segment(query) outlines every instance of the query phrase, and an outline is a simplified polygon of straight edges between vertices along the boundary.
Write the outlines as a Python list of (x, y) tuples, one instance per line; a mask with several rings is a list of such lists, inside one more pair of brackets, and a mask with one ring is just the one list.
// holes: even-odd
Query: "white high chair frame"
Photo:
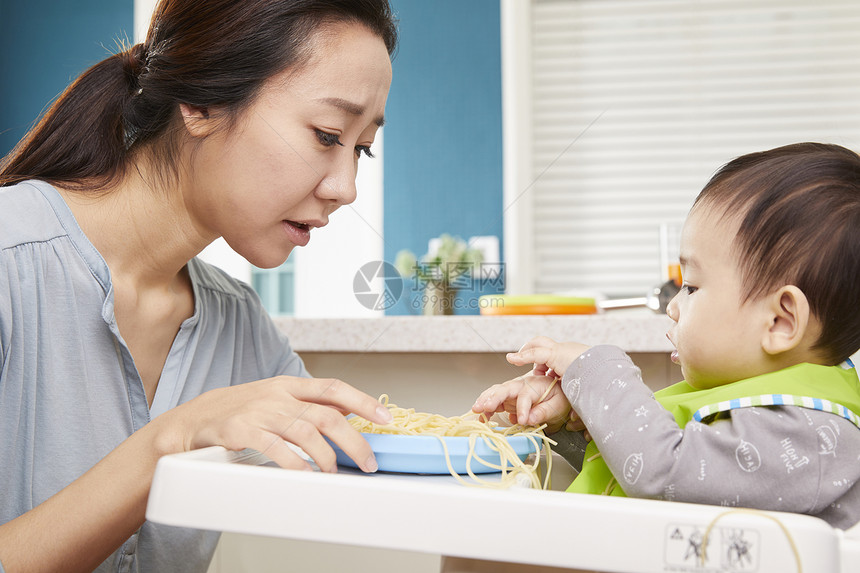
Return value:
[[(331, 474), (280, 469), (256, 451), (233, 452), (216, 447), (163, 457), (158, 463), (148, 502), (147, 519), (156, 523), (239, 533), (420, 552), (466, 558), (624, 573), (751, 571), (797, 572), (797, 557), (804, 571), (822, 573), (852, 573), (860, 563), (860, 527), (845, 533), (812, 516), (775, 512), (732, 512), (732, 508), (672, 502), (583, 495), (519, 488), (501, 490), (465, 487), (449, 476), (368, 475), (347, 471)], [(527, 526), (512, 524), (511, 515), (522, 516)], [(353, 520), (344, 516), (360, 516), (361, 527)], [(703, 562), (702, 550), (707, 532), (707, 547)], [(404, 525), (404, 518), (421, 527)]]

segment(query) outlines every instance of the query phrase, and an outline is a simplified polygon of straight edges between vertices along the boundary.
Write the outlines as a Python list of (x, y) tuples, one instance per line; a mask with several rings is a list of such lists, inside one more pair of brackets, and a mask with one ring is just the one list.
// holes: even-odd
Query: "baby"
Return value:
[(860, 389), (857, 374), (847, 358), (860, 348), (860, 156), (837, 145), (802, 143), (739, 157), (718, 171), (695, 200), (681, 235), (682, 290), (668, 305), (667, 314), (675, 322), (667, 335), (675, 348), (671, 359), (679, 365), (685, 380), (652, 395), (631, 359), (620, 348), (557, 342), (540, 336), (506, 357), (513, 365), (535, 364), (532, 374), (490, 387), (479, 396), (471, 410), (488, 414), (507, 411), (514, 423), (548, 423), (548, 430), (585, 430), (589, 440), (582, 471), (567, 491), (615, 495), (806, 513), (845, 529), (860, 521)]

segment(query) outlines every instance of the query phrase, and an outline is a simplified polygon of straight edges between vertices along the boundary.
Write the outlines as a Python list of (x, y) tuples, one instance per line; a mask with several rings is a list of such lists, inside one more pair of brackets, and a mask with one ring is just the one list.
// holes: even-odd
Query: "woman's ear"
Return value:
[(210, 134), (214, 129), (214, 119), (210, 118), (209, 108), (205, 107), (199, 107), (184, 103), (180, 103), (180, 109), (186, 129), (192, 137), (204, 137)]
[(771, 325), (764, 335), (762, 343), (762, 347), (768, 354), (775, 355), (795, 349), (800, 345), (806, 336), (810, 323), (810, 313), (808, 300), (803, 292), (795, 286), (789, 285), (783, 287), (768, 297), (768, 304), (772, 319)]

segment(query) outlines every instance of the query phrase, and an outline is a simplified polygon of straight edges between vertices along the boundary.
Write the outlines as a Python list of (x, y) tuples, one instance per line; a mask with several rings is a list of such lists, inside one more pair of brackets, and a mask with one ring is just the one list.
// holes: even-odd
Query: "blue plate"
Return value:
[[(362, 433), (374, 452), (380, 471), (423, 474), (449, 474), (444, 449), (438, 437), (423, 435), (414, 436), (406, 435)], [(469, 451), (469, 437), (443, 437), (450, 457), (451, 465), (457, 474), (468, 474), (467, 467)], [(528, 436), (510, 436), (507, 440), (521, 460), (536, 452), (535, 445)], [(481, 439), (477, 438), (475, 446), (475, 454), (483, 460), (491, 464), (500, 465), (500, 456)], [(336, 453), (337, 464), (358, 469), (357, 464), (350, 458), (334, 443), (330, 442)], [(491, 473), (501, 471), (484, 465), (473, 456), (469, 464), (473, 473)], [(539, 450), (542, 441), (535, 438)]]

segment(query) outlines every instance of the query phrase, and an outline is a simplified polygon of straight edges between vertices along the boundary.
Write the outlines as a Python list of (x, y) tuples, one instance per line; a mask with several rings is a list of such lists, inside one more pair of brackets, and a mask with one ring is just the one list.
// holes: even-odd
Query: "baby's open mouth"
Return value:
[[(677, 348), (676, 348), (671, 351), (670, 358), (672, 362), (678, 364), (678, 353)], [(675, 344), (671, 336), (667, 331), (666, 336), (667, 338), (674, 347), (676, 345)]]

